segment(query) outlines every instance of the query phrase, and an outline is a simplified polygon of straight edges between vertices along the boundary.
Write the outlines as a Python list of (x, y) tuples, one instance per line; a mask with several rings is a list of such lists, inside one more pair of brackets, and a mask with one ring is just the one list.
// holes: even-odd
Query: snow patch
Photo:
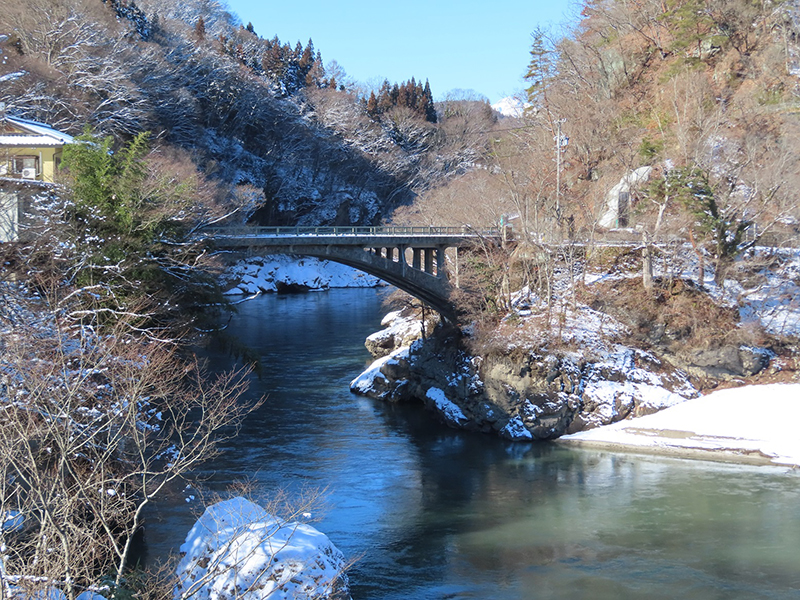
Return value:
[(532, 434), (525, 426), (521, 417), (518, 415), (510, 419), (504, 427), (500, 430), (500, 435), (508, 439), (515, 440), (532, 440), (533, 438)]
[(436, 409), (445, 419), (449, 423), (457, 425), (462, 425), (468, 421), (461, 408), (445, 397), (444, 391), (435, 387), (430, 387), (426, 393), (426, 398), (432, 402)]
[(727, 452), (740, 455), (759, 454), (778, 464), (800, 466), (800, 437), (797, 433), (797, 424), (800, 420), (800, 384), (772, 384), (759, 386), (748, 386), (718, 391), (703, 397), (686, 401), (657, 413), (565, 436), (559, 439), (566, 441), (587, 442), (638, 448)]

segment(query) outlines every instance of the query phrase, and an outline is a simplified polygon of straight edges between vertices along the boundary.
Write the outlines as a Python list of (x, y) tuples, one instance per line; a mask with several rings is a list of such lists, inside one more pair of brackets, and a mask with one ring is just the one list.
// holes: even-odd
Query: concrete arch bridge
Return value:
[[(477, 230), (467, 227), (332, 227), (207, 227), (201, 230), (200, 236), (213, 243), (216, 248), (262, 254), (287, 254), (311, 256), (344, 264), (380, 278), (428, 304), (447, 319), (454, 320), (455, 316), (449, 297), (452, 287), (457, 286), (458, 268), (458, 250), (481, 242), (499, 245), (502, 232), (498, 229)], [(453, 278), (448, 275), (447, 249), (455, 249), (452, 262), (454, 269)]]

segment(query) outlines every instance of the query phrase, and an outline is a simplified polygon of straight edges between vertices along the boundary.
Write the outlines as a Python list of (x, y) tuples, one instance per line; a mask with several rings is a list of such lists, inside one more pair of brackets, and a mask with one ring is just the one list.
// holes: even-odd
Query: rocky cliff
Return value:
[[(409, 344), (408, 333), (414, 318), (394, 313), (383, 323), (386, 328), (366, 344), (373, 354), (382, 356), (351, 384), (353, 391), (390, 402), (420, 402), (453, 427), (496, 434), (512, 440), (542, 440), (616, 422), (629, 417), (646, 415), (699, 395), (687, 372), (651, 352), (626, 346), (613, 339), (606, 339), (603, 344), (588, 344), (582, 349), (552, 345), (499, 347), (478, 356), (469, 353), (458, 328), (440, 326), (424, 338), (419, 336)], [(743, 348), (724, 352), (715, 357), (704, 355), (699, 362), (711, 362), (707, 365), (692, 366), (696, 375), (709, 375), (726, 369), (726, 360), (750, 370), (762, 367), (767, 359), (761, 354)]]

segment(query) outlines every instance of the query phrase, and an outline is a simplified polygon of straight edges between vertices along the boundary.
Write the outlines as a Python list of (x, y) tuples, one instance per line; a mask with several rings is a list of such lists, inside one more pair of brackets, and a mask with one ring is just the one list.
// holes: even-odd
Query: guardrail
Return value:
[(501, 236), (500, 230), (491, 228), (485, 229), (477, 229), (467, 226), (458, 227), (420, 226), (275, 226), (271, 227), (259, 226), (250, 227), (246, 226), (232, 227), (205, 227), (197, 233), (208, 236), (285, 236), (290, 237), (313, 236), (455, 236), (463, 237)]

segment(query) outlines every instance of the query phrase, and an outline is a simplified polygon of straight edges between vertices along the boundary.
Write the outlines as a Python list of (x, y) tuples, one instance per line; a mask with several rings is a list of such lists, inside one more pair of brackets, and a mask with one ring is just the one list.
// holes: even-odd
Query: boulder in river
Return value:
[(350, 599), (343, 555), (324, 534), (306, 524), (283, 521), (272, 516), (259, 506), (241, 497), (236, 497), (210, 506), (195, 524), (180, 549), (184, 556), (177, 568), (178, 582), (173, 596), (177, 600), (191, 599), (198, 600), (297, 600), (302, 598), (345, 600)]

